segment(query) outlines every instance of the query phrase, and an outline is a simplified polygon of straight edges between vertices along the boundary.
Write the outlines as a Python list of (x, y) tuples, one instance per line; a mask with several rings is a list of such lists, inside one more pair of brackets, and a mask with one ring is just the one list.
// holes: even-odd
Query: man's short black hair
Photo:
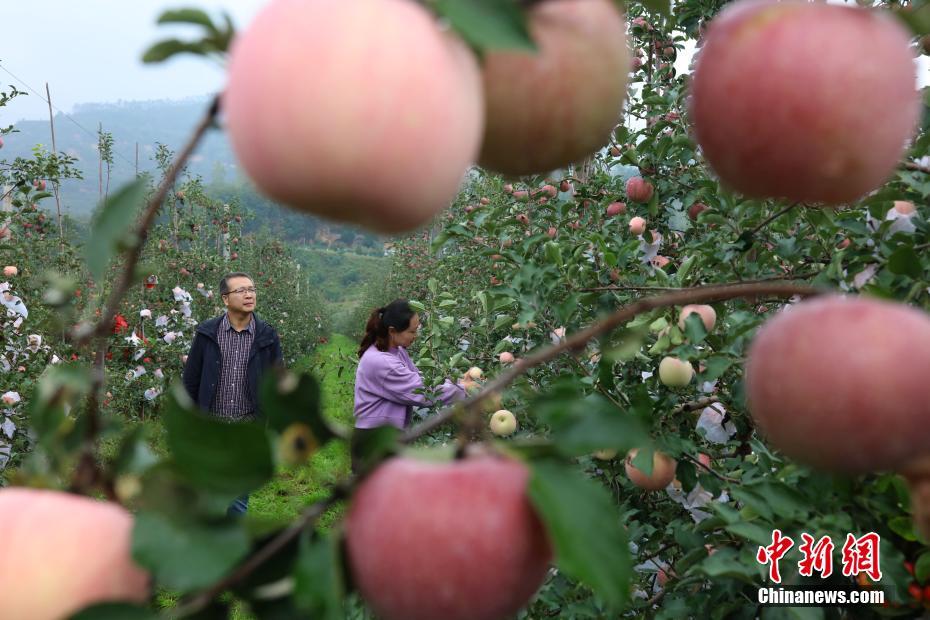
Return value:
[(228, 285), (228, 281), (233, 278), (240, 277), (244, 277), (249, 279), (254, 285), (254, 281), (252, 277), (248, 274), (243, 272), (233, 272), (225, 275), (221, 278), (219, 287), (221, 295), (225, 295), (229, 294), (230, 290)]

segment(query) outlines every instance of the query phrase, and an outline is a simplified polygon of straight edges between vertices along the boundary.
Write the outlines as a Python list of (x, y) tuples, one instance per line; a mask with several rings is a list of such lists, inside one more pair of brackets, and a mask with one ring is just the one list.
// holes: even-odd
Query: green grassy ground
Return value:
[[(249, 514), (257, 518), (272, 520), (293, 520), (304, 507), (326, 495), (327, 489), (340, 477), (349, 472), (350, 462), (347, 444), (341, 441), (333, 441), (311, 457), (309, 464), (298, 468), (282, 471), (269, 483), (250, 497)], [(342, 425), (351, 426), (353, 422), (353, 398), (356, 344), (344, 336), (334, 335), (328, 343), (319, 347), (314, 356), (304, 359), (295, 370), (310, 371), (321, 381), (324, 413), (328, 418)], [(341, 513), (338, 507), (326, 513), (320, 524), (327, 528)]]

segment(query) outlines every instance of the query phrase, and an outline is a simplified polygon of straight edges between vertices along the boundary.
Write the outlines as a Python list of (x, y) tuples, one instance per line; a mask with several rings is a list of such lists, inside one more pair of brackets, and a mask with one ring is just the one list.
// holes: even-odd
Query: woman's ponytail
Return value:
[(389, 342), (389, 328), (394, 327), (396, 331), (401, 332), (409, 328), (410, 322), (415, 312), (410, 306), (406, 299), (398, 299), (385, 306), (374, 309), (367, 320), (364, 336), (360, 344), (358, 355), (360, 359), (373, 343), (381, 351), (387, 351)]

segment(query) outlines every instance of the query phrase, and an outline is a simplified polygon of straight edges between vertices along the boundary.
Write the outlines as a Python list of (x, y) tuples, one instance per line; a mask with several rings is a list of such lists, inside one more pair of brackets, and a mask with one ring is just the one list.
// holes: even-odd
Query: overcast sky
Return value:
[[(10, 83), (22, 90), (30, 90), (11, 74), (45, 97), (45, 82), (49, 83), (53, 105), (61, 111), (70, 112), (75, 104), (131, 100), (176, 99), (211, 94), (219, 90), (223, 83), (223, 70), (217, 62), (200, 57), (181, 56), (160, 64), (146, 65), (141, 62), (142, 53), (153, 43), (168, 36), (189, 37), (200, 30), (183, 27), (158, 26), (155, 19), (167, 8), (197, 7), (206, 10), (217, 20), (224, 10), (229, 12), (238, 30), (246, 26), (267, 0), (98, 0), (0, 0), (2, 4), (0, 42), (0, 83), (5, 91)], [(48, 105), (31, 91), (29, 96), (18, 98), (0, 110), (0, 125), (6, 126), (22, 119), (48, 119)]]
[[(17, 99), (0, 111), (0, 125), (6, 126), (22, 119), (48, 119), (44, 88), (48, 81), (55, 109), (68, 113), (75, 104), (134, 100), (175, 99), (212, 94), (222, 87), (224, 79), (222, 67), (214, 61), (192, 56), (182, 56), (157, 65), (144, 65), (140, 60), (143, 51), (154, 42), (168, 36), (183, 37), (198, 32), (185, 27), (156, 26), (155, 19), (164, 9), (194, 6), (207, 10), (217, 19), (223, 9), (230, 13), (238, 29), (245, 27), (267, 0), (197, 0), (170, 2), (163, 0), (0, 0), (3, 4), (0, 37), (0, 85), (13, 84), (23, 90), (33, 89), (39, 93)], [(693, 47), (689, 44), (676, 61), (676, 70), (687, 71)], [(927, 57), (921, 57), (918, 76), (921, 87), (930, 82)]]

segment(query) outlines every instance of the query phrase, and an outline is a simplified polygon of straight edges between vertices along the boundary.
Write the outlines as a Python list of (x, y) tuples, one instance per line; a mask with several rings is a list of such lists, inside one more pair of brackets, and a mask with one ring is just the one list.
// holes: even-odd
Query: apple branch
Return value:
[(658, 308), (688, 304), (705, 303), (740, 298), (753, 298), (765, 295), (783, 297), (819, 295), (829, 291), (812, 287), (783, 283), (742, 283), (698, 287), (640, 299), (575, 334), (556, 345), (543, 348), (528, 356), (521, 359), (510, 369), (485, 386), (481, 392), (439, 412), (408, 431), (402, 438), (403, 443), (409, 443), (439, 427), (451, 419), (463, 408), (468, 411), (474, 410), (493, 393), (501, 391), (529, 369), (550, 361), (565, 351), (582, 350), (589, 341), (612, 330), (634, 318), (639, 314)]
[(99, 418), (99, 398), (105, 382), (104, 362), (108, 346), (107, 338), (114, 317), (133, 280), (134, 273), (153, 222), (169, 190), (173, 185), (179, 173), (209, 128), (214, 123), (219, 111), (220, 99), (216, 96), (185, 146), (167, 171), (161, 184), (146, 206), (135, 233), (134, 242), (129, 249), (121, 272), (108, 298), (99, 320), (94, 327), (76, 338), (76, 346), (83, 346), (95, 340), (96, 351), (90, 391), (86, 412), (87, 424), (81, 457), (72, 480), (72, 488), (88, 491), (103, 481), (106, 493), (112, 500), (113, 492), (103, 477), (94, 454), (94, 447), (100, 427)]

